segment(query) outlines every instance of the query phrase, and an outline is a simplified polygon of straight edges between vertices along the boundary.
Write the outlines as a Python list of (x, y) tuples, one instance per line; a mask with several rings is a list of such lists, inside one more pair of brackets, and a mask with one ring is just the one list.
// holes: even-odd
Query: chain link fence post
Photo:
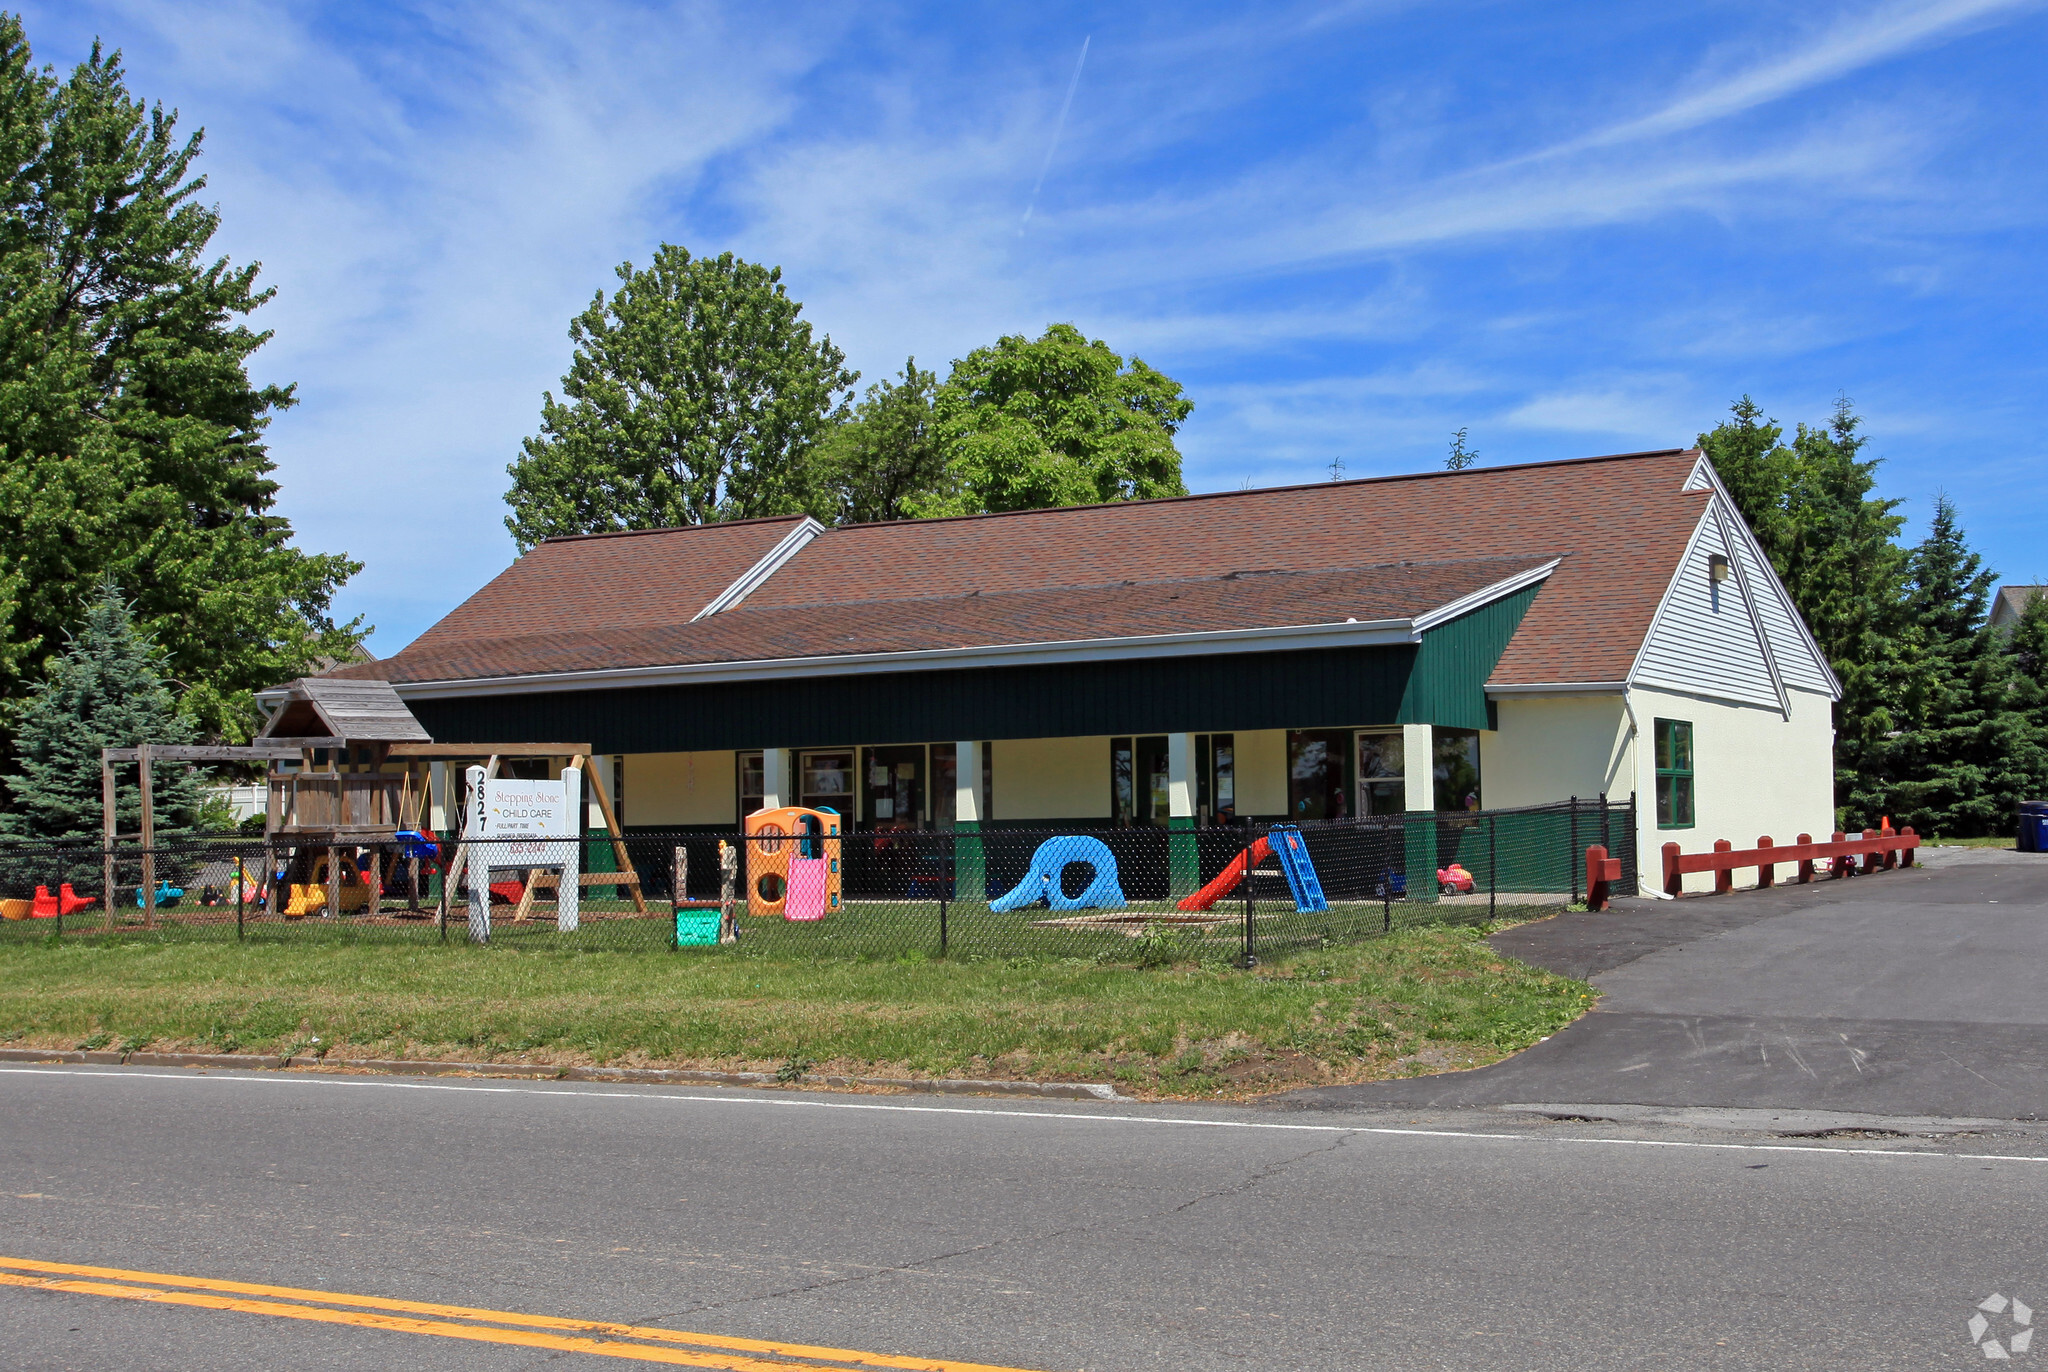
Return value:
[(1256, 965), (1254, 940), (1255, 896), (1251, 828), (1249, 823), (1246, 827), (1242, 850), (1244, 862), (1242, 888), (1244, 893), (1242, 944), (1242, 966), (1248, 970)]

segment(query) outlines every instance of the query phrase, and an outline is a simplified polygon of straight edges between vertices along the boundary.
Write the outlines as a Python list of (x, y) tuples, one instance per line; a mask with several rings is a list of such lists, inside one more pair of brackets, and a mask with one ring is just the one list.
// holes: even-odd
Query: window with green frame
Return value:
[(1692, 725), (1689, 721), (1654, 719), (1655, 783), (1656, 818), (1659, 828), (1688, 828), (1694, 826), (1694, 770)]

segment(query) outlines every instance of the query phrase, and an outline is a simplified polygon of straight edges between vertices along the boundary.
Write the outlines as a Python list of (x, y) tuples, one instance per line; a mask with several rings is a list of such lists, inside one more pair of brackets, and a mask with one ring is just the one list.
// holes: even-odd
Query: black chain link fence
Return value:
[(1583, 900), (1586, 846), (1602, 843), (1622, 864), (1616, 895), (1636, 893), (1635, 807), (1602, 799), (1503, 811), (1372, 817), (1298, 827), (910, 830), (773, 838), (691, 831), (561, 840), (419, 840), (341, 846), (245, 838), (195, 838), (156, 844), (0, 843), (0, 939), (363, 941), (726, 954), (736, 950), (788, 958), (1045, 957), (1140, 963), (1189, 957), (1237, 960), (1381, 935), (1401, 928), (1539, 913)]

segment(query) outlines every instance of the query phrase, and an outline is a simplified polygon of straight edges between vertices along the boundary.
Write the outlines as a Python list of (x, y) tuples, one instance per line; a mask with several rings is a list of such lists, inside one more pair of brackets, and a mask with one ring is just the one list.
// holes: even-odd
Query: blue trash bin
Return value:
[(2017, 847), (2021, 852), (2048, 852), (2048, 801), (2025, 801), (2018, 804)]

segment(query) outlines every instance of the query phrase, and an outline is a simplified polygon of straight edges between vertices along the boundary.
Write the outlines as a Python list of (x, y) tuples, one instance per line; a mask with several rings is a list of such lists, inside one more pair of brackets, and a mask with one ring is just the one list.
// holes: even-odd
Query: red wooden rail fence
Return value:
[[(1816, 859), (1830, 859), (1828, 875), (1831, 879), (1849, 875), (1852, 869), (1840, 859), (1861, 858), (1860, 871), (1864, 873), (1914, 864), (1913, 852), (1922, 841), (1910, 826), (1895, 832), (1887, 825), (1877, 829), (1866, 829), (1855, 839), (1836, 831), (1828, 842), (1815, 842), (1808, 834), (1800, 834), (1792, 845), (1778, 845), (1768, 836), (1760, 837), (1754, 849), (1734, 850), (1729, 840), (1717, 840), (1711, 852), (1684, 854), (1676, 842), (1666, 843), (1662, 850), (1665, 893), (1675, 896), (1681, 893), (1684, 874), (1714, 872), (1716, 894), (1732, 891), (1735, 870), (1756, 867), (1759, 887), (1774, 886), (1776, 864), (1797, 862), (1797, 883), (1809, 883), (1816, 879)], [(1606, 907), (1611, 882), (1621, 880), (1620, 862), (1597, 844), (1586, 850), (1588, 909), (1599, 910)]]

